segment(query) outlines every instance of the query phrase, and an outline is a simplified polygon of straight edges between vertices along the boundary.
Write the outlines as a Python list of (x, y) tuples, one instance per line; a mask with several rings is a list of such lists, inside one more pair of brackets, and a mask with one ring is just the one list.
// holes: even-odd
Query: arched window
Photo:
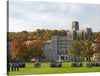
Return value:
[(61, 59), (64, 60), (64, 56), (61, 56)]

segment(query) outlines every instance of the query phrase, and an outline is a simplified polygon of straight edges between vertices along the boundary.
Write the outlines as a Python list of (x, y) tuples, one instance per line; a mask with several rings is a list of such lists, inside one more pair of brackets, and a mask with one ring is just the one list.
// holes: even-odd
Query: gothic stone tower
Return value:
[(73, 21), (72, 24), (72, 29), (73, 31), (78, 30), (79, 30), (79, 23), (77, 21)]

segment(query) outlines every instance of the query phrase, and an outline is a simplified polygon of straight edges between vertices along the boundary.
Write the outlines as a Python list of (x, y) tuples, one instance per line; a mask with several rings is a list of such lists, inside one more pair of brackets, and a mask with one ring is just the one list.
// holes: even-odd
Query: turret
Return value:
[(73, 21), (72, 24), (72, 29), (73, 31), (78, 30), (79, 30), (79, 23), (77, 21)]

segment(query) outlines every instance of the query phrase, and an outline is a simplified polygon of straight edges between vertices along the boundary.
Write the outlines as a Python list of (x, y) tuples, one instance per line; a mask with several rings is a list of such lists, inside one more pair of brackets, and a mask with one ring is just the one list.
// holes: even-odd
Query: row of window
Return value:
[(67, 42), (69, 40), (58, 40), (56, 41), (63, 42)]
[(57, 43), (57, 45), (68, 45), (68, 43)]
[(67, 42), (73, 39), (72, 37), (68, 37), (70, 38), (66, 40), (53, 40), (51, 41), (55, 43), (58, 42)]
[(68, 54), (68, 51), (58, 51), (57, 54), (60, 55), (64, 55)]
[(62, 46), (56, 48), (60, 49), (64, 48), (65, 49), (69, 47), (62, 47), (64, 46), (60, 47)]

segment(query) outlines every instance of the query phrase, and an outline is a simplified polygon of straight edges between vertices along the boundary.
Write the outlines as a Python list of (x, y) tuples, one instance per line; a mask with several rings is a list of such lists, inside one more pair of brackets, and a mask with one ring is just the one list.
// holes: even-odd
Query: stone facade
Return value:
[(85, 35), (86, 34), (89, 38), (89, 36), (92, 37), (92, 32), (91, 28), (87, 28), (83, 30), (79, 30), (79, 23), (77, 21), (73, 21), (72, 24), (72, 30), (68, 32), (67, 36), (52, 36), (51, 41), (45, 41), (41, 43), (45, 44), (44, 51), (45, 57), (45, 61), (51, 61), (52, 59), (57, 60), (58, 60), (60, 56), (63, 61), (80, 60), (79, 59), (81, 58), (77, 57), (72, 56), (74, 55), (69, 55), (69, 52), (68, 51), (70, 48), (69, 44), (74, 40), (73, 34), (76, 30), (77, 35), (79, 36), (83, 35), (82, 34), (83, 31)]
[(87, 28), (82, 30), (79, 30), (79, 23), (77, 21), (73, 21), (72, 24), (72, 30), (67, 33), (67, 37), (68, 35), (69, 37), (74, 39), (73, 35), (75, 31), (77, 34), (77, 36), (81, 37), (82, 33), (85, 35), (86, 33), (87, 37), (92, 37), (92, 29), (91, 28)]
[(51, 41), (45, 41), (41, 43), (45, 44), (44, 49), (45, 59), (42, 61), (46, 60), (44, 61), (51, 61), (53, 58), (55, 61), (59, 59), (60, 56), (63, 61), (68, 61), (75, 60), (76, 59), (76, 60), (80, 58), (77, 57), (75, 58), (72, 54), (71, 57), (68, 51), (70, 49), (69, 44), (70, 43), (74, 40), (66, 36), (62, 36), (56, 37), (58, 36), (52, 36)]
[(58, 58), (60, 54), (62, 60), (68, 60), (69, 56), (67, 48), (68, 48), (67, 37), (68, 36), (62, 36), (58, 37), (54, 36), (51, 38), (52, 40), (51, 39), (52, 43), (52, 47), (53, 51), (56, 51), (57, 56), (56, 54), (57, 58), (56, 61)]
[(72, 29), (73, 31), (78, 30), (79, 30), (79, 23), (77, 21), (73, 21), (72, 24)]

